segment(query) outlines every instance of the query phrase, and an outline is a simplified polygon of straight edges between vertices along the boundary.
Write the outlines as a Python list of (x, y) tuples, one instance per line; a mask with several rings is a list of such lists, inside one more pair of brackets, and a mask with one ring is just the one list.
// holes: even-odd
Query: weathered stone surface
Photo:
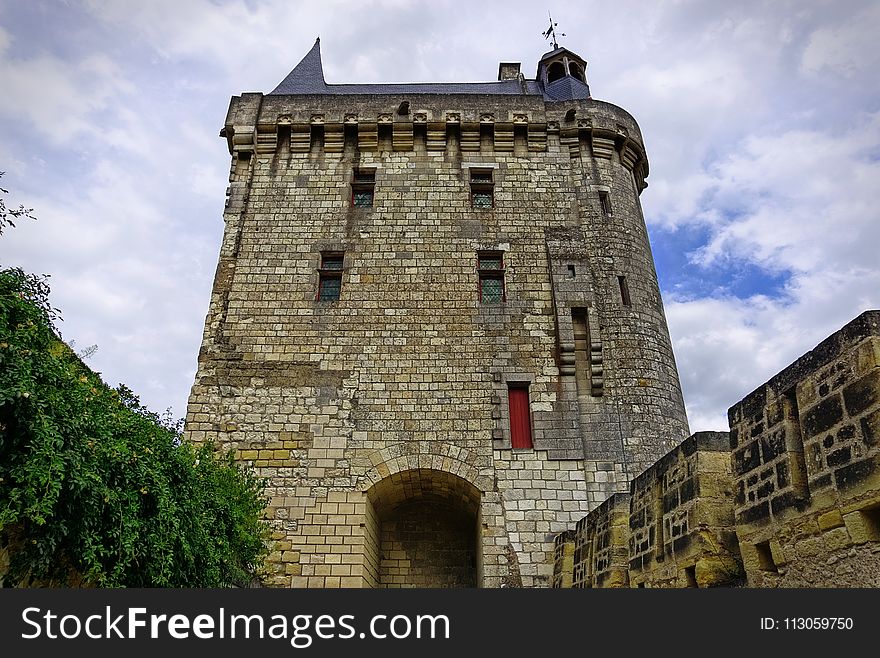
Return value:
[[(185, 426), (188, 439), (233, 448), (269, 482), (269, 518), (287, 551), (273, 557), (266, 583), (281, 586), (395, 586), (418, 585), (550, 586), (553, 577), (554, 535), (582, 517), (688, 435), (687, 422), (638, 194), (645, 185), (647, 162), (638, 125), (624, 110), (594, 99), (553, 102), (538, 94), (244, 94), (231, 100), (224, 131), (232, 154), (225, 231)], [(508, 386), (528, 386), (533, 449), (512, 449)], [(478, 252), (493, 253), (502, 260), (503, 293), (496, 304), (481, 301)], [(493, 194), (486, 209), (472, 207), (472, 171), (480, 172)], [(330, 275), (342, 287), (338, 300), (319, 300), (320, 281)], [(400, 498), (408, 513), (384, 505), (375, 488)], [(342, 254), (339, 270), (322, 270), (327, 255)], [(449, 538), (446, 543), (430, 543), (431, 532)]]
[(628, 560), (630, 495), (623, 493), (619, 493), (612, 496), (592, 512), (577, 523), (574, 538), (573, 573), (573, 586), (579, 588), (619, 588), (628, 586)]
[(636, 478), (630, 485), (632, 505), (629, 527), (631, 532), (629, 578), (635, 587), (711, 587), (737, 584), (742, 578), (743, 572), (735, 531), (732, 506), (733, 487), (729, 434), (721, 432), (701, 432), (693, 435)]
[[(877, 388), (880, 377), (880, 311), (866, 312), (730, 409), (731, 433), (697, 433), (633, 480), (626, 527), (629, 531), (628, 578), (633, 587), (704, 587), (742, 584), (744, 576), (752, 587), (880, 587), (880, 456), (875, 438), (880, 406)], [(577, 546), (595, 547), (597, 520), (607, 515), (611, 500), (577, 523)], [(589, 582), (590, 566), (587, 549), (575, 550), (574, 579)]]
[[(880, 544), (880, 533), (874, 531), (880, 500), (880, 455), (874, 434), (880, 405), (880, 367), (875, 357), (880, 340), (880, 312), (870, 311), (859, 316), (761, 387), (760, 397), (766, 404), (763, 415), (752, 405), (750, 418), (740, 411), (756, 393), (731, 408), (729, 417), (738, 436), (743, 436), (777, 413), (776, 403), (785, 408), (781, 424), (787, 427), (786, 453), (762, 449), (759, 460), (750, 468), (737, 470), (735, 476), (739, 494), (736, 501), (737, 532), (742, 545), (749, 585), (764, 587), (816, 587), (877, 586), (880, 581), (880, 560), (876, 549)], [(763, 477), (769, 466), (784, 467), (789, 476), (762, 488)], [(770, 546), (769, 560), (747, 560), (748, 546)], [(762, 428), (758, 433), (763, 446), (772, 440)]]
[(574, 561), (576, 534), (575, 530), (569, 530), (557, 534), (554, 541), (555, 548), (554, 559), (553, 584), (553, 588), (571, 588), (573, 585), (573, 575), (575, 570)]

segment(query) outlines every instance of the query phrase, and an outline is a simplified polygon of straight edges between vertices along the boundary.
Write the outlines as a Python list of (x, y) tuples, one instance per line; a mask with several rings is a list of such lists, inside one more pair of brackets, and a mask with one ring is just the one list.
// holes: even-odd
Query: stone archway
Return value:
[(415, 468), (391, 474), (375, 483), (367, 492), (367, 510), (365, 527), (366, 575), (369, 585), (382, 588), (421, 587), (477, 587), (481, 581), (480, 530), (480, 491), (468, 481), (449, 472), (427, 468)]

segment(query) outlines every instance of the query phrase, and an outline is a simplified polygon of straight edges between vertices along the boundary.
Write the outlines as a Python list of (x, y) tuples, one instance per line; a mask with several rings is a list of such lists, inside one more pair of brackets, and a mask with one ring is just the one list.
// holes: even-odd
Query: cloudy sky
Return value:
[(642, 126), (651, 165), (648, 189), (642, 194), (692, 429), (725, 429), (727, 407), (865, 309), (880, 308), (880, 2), (862, 1), (579, 0), (568, 2), (461, 2), (237, 0), (0, 0), (0, 168), (7, 205), (27, 204), (38, 218), (0, 236), (0, 264), (51, 275), (52, 301), (62, 312), (61, 334), (79, 350), (99, 346), (87, 362), (112, 385), (124, 381), (152, 408), (183, 416), (194, 372), (222, 230), (222, 211), (229, 164), (225, 140), (218, 137), (231, 94), (274, 89), (320, 34), (327, 82), (494, 81), (499, 61), (520, 61), (529, 76), (548, 46), (541, 36), (550, 9), (564, 34), (559, 43), (586, 57), (592, 94), (630, 110)]

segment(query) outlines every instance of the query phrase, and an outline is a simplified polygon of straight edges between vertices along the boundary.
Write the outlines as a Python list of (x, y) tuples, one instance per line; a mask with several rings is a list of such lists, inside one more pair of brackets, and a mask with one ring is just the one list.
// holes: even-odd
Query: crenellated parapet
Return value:
[(306, 97), (264, 96), (260, 94), (244, 94), (233, 98), (221, 136), (226, 136), (232, 155), (254, 153), (259, 157), (271, 157), (284, 147), (291, 155), (307, 154), (317, 149), (329, 154), (343, 154), (347, 143), (359, 152), (393, 151), (400, 152), (412, 151), (421, 143), (427, 152), (443, 153), (452, 148), (464, 153), (528, 154), (546, 152), (557, 145), (573, 158), (588, 155), (598, 159), (614, 160), (634, 174), (639, 192), (647, 186), (648, 162), (638, 126), (629, 114), (613, 105), (592, 99), (548, 104), (529, 97), (517, 97), (506, 107), (480, 107), (473, 98), (449, 97), (449, 106), (438, 108), (424, 99), (425, 107), (419, 107), (417, 99), (405, 100), (395, 97), (384, 99), (371, 98), (361, 107), (340, 104), (338, 97), (328, 103), (324, 98)]
[(749, 586), (768, 587), (816, 586), (877, 586), (880, 581), (880, 311), (865, 312), (729, 409), (733, 473), (736, 492), (733, 504)]

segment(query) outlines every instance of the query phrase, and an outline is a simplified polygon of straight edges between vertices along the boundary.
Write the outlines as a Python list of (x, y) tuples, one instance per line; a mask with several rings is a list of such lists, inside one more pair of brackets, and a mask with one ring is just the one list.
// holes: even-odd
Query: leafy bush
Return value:
[(181, 441), (181, 424), (147, 410), (127, 387), (109, 388), (55, 334), (46, 280), (16, 269), (0, 270), (0, 554), (0, 581), (7, 585), (80, 585), (104, 587), (213, 587), (248, 584), (258, 573), (265, 554), (267, 530), (260, 518), (265, 505), (261, 483), (248, 471), (232, 461), (232, 455), (218, 456), (210, 445), (197, 448)]

